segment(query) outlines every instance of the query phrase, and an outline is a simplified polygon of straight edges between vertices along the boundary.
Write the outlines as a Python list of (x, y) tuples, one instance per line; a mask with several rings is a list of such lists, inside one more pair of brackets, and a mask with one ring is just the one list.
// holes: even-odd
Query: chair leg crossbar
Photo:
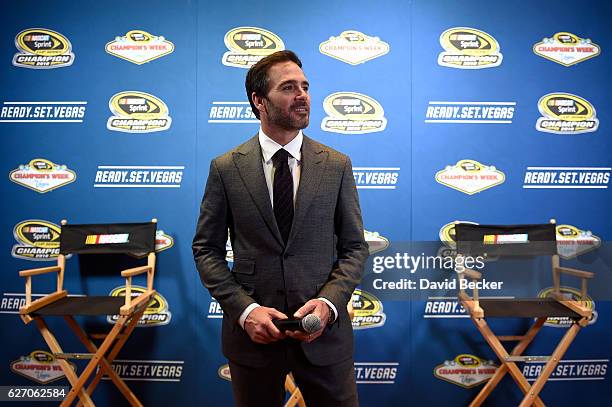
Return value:
[(499, 339), (506, 337), (496, 336), (483, 318), (471, 318), (482, 335), (502, 363), (469, 406), (473, 407), (480, 406), (508, 372), (525, 396), (519, 406), (524, 407), (534, 405), (540, 407), (545, 406), (538, 395), (560, 361), (581, 328), (581, 321), (573, 323), (554, 350), (550, 357), (531, 357), (535, 360), (547, 360), (538, 378), (531, 386), (517, 365), (516, 361), (530, 360), (522, 354), (538, 333), (546, 321), (547, 317), (539, 317), (523, 337), (516, 337), (518, 342), (509, 354)]
[[(142, 406), (142, 404), (125, 383), (112, 368), (112, 363), (136, 326), (146, 308), (144, 305), (131, 316), (120, 315), (110, 332), (106, 336), (98, 348), (71, 315), (64, 316), (65, 321), (81, 342), (90, 353), (65, 353), (42, 317), (35, 317), (36, 324), (49, 348), (56, 357), (67, 379), (72, 387), (61, 404), (62, 407), (71, 405), (79, 397), (79, 406), (95, 406), (91, 398), (92, 393), (104, 375), (108, 376), (124, 396), (131, 406)], [(68, 358), (77, 359), (90, 359), (79, 377), (67, 360)], [(98, 366), (100, 367), (86, 389), (85, 385)]]

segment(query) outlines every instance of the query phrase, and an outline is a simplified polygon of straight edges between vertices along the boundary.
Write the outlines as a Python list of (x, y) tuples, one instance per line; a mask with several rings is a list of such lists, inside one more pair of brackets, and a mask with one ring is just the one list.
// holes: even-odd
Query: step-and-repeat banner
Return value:
[[(311, 86), (312, 110), (308, 135), (351, 156), (371, 254), (362, 285), (354, 292), (355, 373), (362, 405), (467, 405), (500, 364), (457, 302), (453, 283), (454, 221), (493, 224), (545, 223), (556, 218), (558, 247), (563, 263), (601, 274), (610, 271), (611, 257), (602, 252), (612, 233), (610, 182), (612, 159), (609, 59), (611, 6), (608, 2), (541, 1), (537, 2), (443, 1), (330, 2), (156, 1), (142, 3), (89, 1), (15, 2), (4, 4), (0, 27), (0, 111), (2, 215), (0, 219), (1, 313), (0, 385), (67, 385), (66, 378), (34, 326), (25, 326), (16, 314), (26, 298), (18, 270), (52, 265), (59, 252), (59, 223), (138, 222), (158, 218), (156, 288), (158, 293), (113, 367), (146, 405), (230, 405), (231, 393), (229, 370), (220, 350), (221, 307), (200, 284), (190, 247), (210, 160), (254, 135), (259, 128), (243, 90), (246, 69), (271, 52), (289, 48), (299, 54)], [(596, 315), (568, 351), (541, 395), (551, 405), (605, 405), (612, 397), (608, 371), (612, 354), (610, 307), (604, 292), (586, 299)], [(105, 271), (93, 276), (80, 271), (85, 262), (75, 256), (68, 259), (65, 286), (71, 294), (125, 295), (122, 278)], [(530, 350), (531, 354), (549, 354), (570, 322), (551, 318)], [(543, 298), (550, 292), (549, 270), (541, 279), (526, 269), (551, 269), (548, 260), (529, 260), (519, 282)], [(508, 377), (492, 395), (494, 405), (515, 405), (523, 396)], [(93, 396), (104, 405), (122, 402), (122, 395), (105, 379)], [(67, 351), (83, 351), (61, 320), (50, 324)], [(530, 322), (510, 320), (492, 325), (500, 333), (526, 329)], [(518, 364), (531, 383), (541, 374), (543, 361)], [(488, 275), (483, 294), (504, 297), (503, 283)], [(34, 278), (34, 298), (53, 290), (53, 279)], [(112, 317), (82, 321), (94, 331), (108, 329), (116, 320)], [(482, 263), (483, 268), (495, 268), (495, 258)], [(577, 297), (580, 293), (564, 287), (565, 295)], [(451, 263), (435, 263), (436, 254)]]

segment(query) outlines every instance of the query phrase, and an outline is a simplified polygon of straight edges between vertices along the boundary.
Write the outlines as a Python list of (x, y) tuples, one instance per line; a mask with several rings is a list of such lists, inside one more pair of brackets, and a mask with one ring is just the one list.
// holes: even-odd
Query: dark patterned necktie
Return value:
[(288, 163), (288, 159), (291, 155), (284, 149), (279, 149), (272, 158), (275, 170), (273, 184), (273, 207), (276, 220), (278, 226), (284, 241), (286, 244), (290, 232), (294, 214), (293, 197), (293, 182), (292, 175), (289, 169)]

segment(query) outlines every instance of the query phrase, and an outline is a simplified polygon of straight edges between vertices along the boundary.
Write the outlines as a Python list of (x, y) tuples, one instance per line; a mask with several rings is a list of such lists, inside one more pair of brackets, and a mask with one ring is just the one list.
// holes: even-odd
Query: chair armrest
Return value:
[(553, 269), (557, 272), (561, 272), (562, 273), (571, 275), (582, 278), (586, 278), (590, 279), (594, 277), (594, 273), (576, 269), (564, 267), (556, 267)]
[(153, 269), (149, 266), (139, 266), (141, 267), (137, 267), (124, 270), (121, 272), (121, 276), (124, 277), (130, 277), (141, 274), (149, 271)]
[(466, 268), (462, 273), (466, 275), (466, 276), (476, 280), (477, 278), (478, 280), (482, 278), (482, 273), (479, 272), (471, 269)]
[(149, 302), (152, 297), (156, 292), (155, 290), (147, 290), (139, 295), (135, 298), (127, 302), (127, 292), (126, 295), (126, 303), (120, 307), (120, 315), (124, 316), (125, 315), (131, 315), (136, 308), (140, 307), (143, 302), (149, 303)]
[(51, 267), (47, 267), (31, 269), (23, 270), (19, 271), (19, 276), (22, 277), (27, 277), (35, 275), (43, 274), (53, 272), (57, 272), (61, 271), (61, 267), (57, 266), (49, 266)]

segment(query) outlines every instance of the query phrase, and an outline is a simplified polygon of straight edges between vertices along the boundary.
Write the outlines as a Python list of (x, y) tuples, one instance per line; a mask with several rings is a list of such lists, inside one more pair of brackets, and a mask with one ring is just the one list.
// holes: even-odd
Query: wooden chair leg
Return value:
[(306, 407), (306, 405), (300, 390), (297, 386), (295, 382), (291, 373), (286, 376), (285, 387), (286, 391), (290, 393), (290, 397), (285, 404), (284, 407), (293, 407), (297, 405), (300, 407)]

